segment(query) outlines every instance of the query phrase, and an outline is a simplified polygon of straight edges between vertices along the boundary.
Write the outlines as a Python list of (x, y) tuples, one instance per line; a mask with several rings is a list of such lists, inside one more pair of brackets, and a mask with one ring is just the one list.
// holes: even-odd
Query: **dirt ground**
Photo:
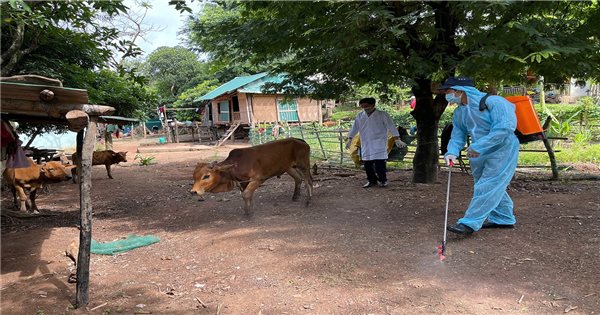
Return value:
[[(116, 150), (127, 150), (129, 162), (113, 167), (113, 180), (107, 178), (105, 168), (98, 166), (93, 168), (93, 238), (101, 243), (116, 240), (131, 234), (159, 236), (160, 242), (116, 255), (91, 255), (90, 303), (86, 309), (73, 310), (75, 285), (66, 281), (74, 266), (63, 254), (70, 241), (78, 236), (79, 210), (77, 185), (67, 182), (50, 186), (50, 193), (40, 194), (38, 206), (50, 216), (13, 219), (2, 216), (1, 243), (1, 314), (421, 314), (600, 314), (600, 189), (596, 166), (586, 166), (584, 174), (573, 174), (574, 180), (549, 181), (549, 171), (542, 174), (518, 174), (509, 187), (518, 221), (514, 230), (482, 230), (467, 238), (448, 235), (448, 257), (443, 263), (438, 259), (437, 248), (443, 236), (444, 213), (448, 172), (442, 169), (436, 184), (412, 184), (410, 169), (389, 172), (390, 187), (362, 189), (365, 178), (364, 172), (321, 168), (315, 178), (313, 204), (306, 208), (303, 202), (291, 202), (293, 182), (289, 176), (270, 179), (255, 193), (255, 215), (250, 219), (243, 215), (243, 202), (239, 192), (209, 194), (202, 201), (189, 193), (195, 163), (223, 158), (233, 146), (195, 151), (143, 154), (155, 156), (157, 164), (140, 167), (134, 159), (137, 142), (115, 143)], [(452, 176), (449, 217), (451, 224), (462, 215), (472, 193), (471, 176), (455, 172)], [(10, 195), (3, 191), (2, 208), (11, 207)]]

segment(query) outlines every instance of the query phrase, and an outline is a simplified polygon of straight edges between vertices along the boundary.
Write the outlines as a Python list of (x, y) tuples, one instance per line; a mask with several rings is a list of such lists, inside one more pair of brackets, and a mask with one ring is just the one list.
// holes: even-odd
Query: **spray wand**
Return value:
[(444, 231), (442, 243), (438, 246), (438, 253), (440, 261), (444, 261), (446, 257), (445, 258), (446, 250), (447, 228), (449, 201), (452, 168), (454, 164), (453, 160), (449, 160), (449, 169), (447, 189), (446, 196), (445, 219), (444, 222)]

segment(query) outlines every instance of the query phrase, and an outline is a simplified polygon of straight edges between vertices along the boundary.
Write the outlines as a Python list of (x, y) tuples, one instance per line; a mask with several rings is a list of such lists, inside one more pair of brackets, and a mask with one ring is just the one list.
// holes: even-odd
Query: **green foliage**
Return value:
[(208, 79), (208, 66), (200, 61), (194, 52), (180, 46), (175, 47), (161, 47), (157, 49), (149, 55), (143, 64), (142, 68), (142, 72), (158, 95), (160, 104), (171, 104), (175, 102), (180, 94), (186, 90), (192, 88)]
[(595, 141), (600, 139), (600, 131), (598, 127), (600, 124), (600, 107), (595, 106), (591, 97), (581, 97), (576, 105), (566, 104), (546, 104), (546, 109), (542, 112), (539, 105), (537, 109), (539, 117), (552, 116), (552, 121), (550, 127), (550, 135), (561, 137), (571, 137), (575, 142), (575, 138), (579, 141)]
[(152, 164), (154, 164), (155, 156), (144, 156), (140, 154), (137, 154), (134, 159), (134, 161), (137, 160), (139, 160), (139, 165), (142, 166), (148, 166)]
[[(397, 126), (401, 126), (408, 129), (416, 124), (415, 120), (410, 114), (411, 109), (407, 107), (398, 108), (394, 106), (386, 105), (377, 105), (378, 109), (385, 111), (392, 117), (392, 119)], [(346, 105), (335, 107), (331, 120), (338, 121), (343, 121), (352, 122), (356, 116), (362, 109), (352, 104), (344, 104)], [(455, 106), (449, 106), (442, 116), (439, 121), (439, 126), (444, 126), (452, 122), (452, 116)]]
[[(192, 88), (188, 89), (181, 93), (177, 99), (173, 104), (173, 107), (197, 107), (195, 108), (201, 107), (201, 104), (195, 100), (218, 87), (219, 83), (213, 79), (211, 80), (207, 80), (203, 82)], [(199, 114), (194, 111), (178, 111), (176, 114), (176, 118), (180, 121), (184, 121), (189, 120), (189, 121), (200, 120)]]
[(104, 104), (116, 108), (114, 115), (118, 116), (131, 117), (142, 119), (144, 118), (142, 114), (153, 110), (155, 106), (157, 97), (153, 91), (148, 88), (137, 83), (132, 80), (119, 76), (116, 72), (109, 70), (102, 70), (98, 72), (86, 72), (79, 78), (83, 88), (88, 89), (89, 98), (91, 104)]
[(120, 1), (28, 1), (15, 0), (1, 2), (2, 34), (2, 76), (26, 73), (44, 74), (60, 79), (64, 67), (68, 65), (76, 65), (83, 68), (90, 69), (107, 65), (112, 48), (119, 45), (114, 43), (118, 36), (118, 31), (114, 28), (103, 26), (95, 17), (100, 14), (104, 14), (110, 17), (125, 11), (127, 7)]
[(353, 103), (349, 103), (336, 107), (333, 112), (331, 119), (335, 121), (353, 121), (357, 113), (358, 113), (362, 110), (359, 106), (358, 108), (354, 102)]
[(410, 84), (410, 78), (424, 78), (440, 80), (454, 73), (472, 75), (479, 83), (522, 82), (525, 71), (529, 69), (555, 82), (568, 77), (600, 77), (600, 57), (597, 53), (600, 47), (597, 30), (600, 17), (597, 2), (554, 1), (550, 2), (397, 2), (388, 1), (370, 2), (274, 2), (260, 1), (234, 2), (223, 1), (204, 6), (204, 11), (190, 23), (190, 43), (209, 56), (223, 64), (249, 62), (254, 65), (267, 65), (271, 71), (290, 73), (289, 81), (293, 83), (309, 83), (317, 88), (313, 93), (325, 97), (336, 97), (364, 84), (371, 84), (384, 95), (390, 86)]

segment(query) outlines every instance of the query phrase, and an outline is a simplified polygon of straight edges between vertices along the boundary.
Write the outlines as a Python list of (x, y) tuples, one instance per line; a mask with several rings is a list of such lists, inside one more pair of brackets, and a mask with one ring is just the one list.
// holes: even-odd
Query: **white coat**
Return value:
[(400, 135), (388, 113), (376, 110), (369, 116), (365, 111), (361, 111), (356, 117), (354, 122), (349, 132), (348, 137), (351, 138), (355, 137), (360, 132), (361, 150), (361, 157), (363, 161), (378, 160), (384, 160), (388, 158), (387, 145), (388, 133), (395, 137)]

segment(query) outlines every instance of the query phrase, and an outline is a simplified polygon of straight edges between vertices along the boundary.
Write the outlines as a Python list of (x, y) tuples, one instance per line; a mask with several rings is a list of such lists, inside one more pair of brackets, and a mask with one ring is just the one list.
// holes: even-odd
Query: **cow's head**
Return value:
[(127, 152), (112, 152), (112, 157), (113, 161), (115, 164), (121, 162), (127, 162), (126, 156)]
[(200, 195), (204, 194), (206, 192), (222, 192), (231, 191), (235, 185), (231, 173), (231, 168), (235, 166), (234, 164), (224, 165), (219, 165), (215, 162), (212, 163), (198, 163), (194, 171), (194, 183), (190, 192)]
[(40, 174), (44, 179), (45, 181), (52, 182), (58, 182), (68, 180), (72, 178), (70, 173), (65, 166), (59, 161), (52, 161), (44, 163), (40, 166)]

